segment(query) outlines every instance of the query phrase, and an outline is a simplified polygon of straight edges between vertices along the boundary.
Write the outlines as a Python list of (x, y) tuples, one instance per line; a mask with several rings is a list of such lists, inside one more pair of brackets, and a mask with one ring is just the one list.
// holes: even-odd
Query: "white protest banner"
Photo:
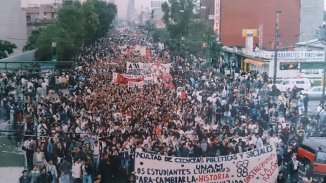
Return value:
[(266, 146), (262, 148), (250, 151), (226, 156), (214, 157), (171, 157), (145, 153), (136, 153), (135, 168), (136, 182), (139, 183), (275, 183), (278, 175), (278, 167), (276, 150), (274, 146)]
[(142, 74), (143, 72), (143, 67), (144, 69), (143, 63), (139, 62), (136, 63), (128, 62), (127, 61), (126, 68), (127, 73), (132, 74)]
[(136, 62), (138, 63), (127, 62), (126, 66), (126, 70), (128, 74), (140, 75), (145, 74), (150, 74), (154, 73), (158, 75), (170, 73), (171, 65), (171, 64), (152, 63), (146, 63)]
[(151, 72), (152, 73), (156, 73), (160, 75), (162, 74), (166, 74), (170, 73), (171, 64), (165, 64), (155, 63), (151, 63), (149, 67), (149, 68)]
[(140, 82), (136, 82), (130, 81), (128, 83), (128, 88), (132, 88), (137, 87), (138, 88), (142, 88), (145, 83), (144, 81)]
[(140, 75), (126, 74), (121, 74), (113, 72), (112, 79), (113, 77), (112, 82), (118, 84), (128, 84), (129, 87), (129, 82), (131, 82), (130, 87), (131, 85), (131, 87), (135, 85), (134, 83), (138, 83), (137, 86), (140, 87), (145, 84), (153, 84), (158, 83), (158, 82), (157, 78), (155, 74)]

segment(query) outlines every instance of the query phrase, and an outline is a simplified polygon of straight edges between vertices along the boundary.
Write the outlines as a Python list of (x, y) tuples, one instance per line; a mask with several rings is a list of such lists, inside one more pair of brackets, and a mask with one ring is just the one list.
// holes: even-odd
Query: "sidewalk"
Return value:
[(14, 167), (0, 167), (0, 182), (3, 183), (17, 183), (20, 176), (21, 176), (23, 169), (24, 168)]
[[(22, 170), (24, 169), (25, 163), (24, 151), (22, 151), (20, 145), (19, 147), (17, 143), (14, 135), (7, 133), (0, 133), (0, 182), (3, 183), (16, 183), (21, 174)], [(5, 120), (4, 109), (1, 105), (0, 110), (0, 130), (12, 130), (12, 125), (8, 123), (9, 122)]]

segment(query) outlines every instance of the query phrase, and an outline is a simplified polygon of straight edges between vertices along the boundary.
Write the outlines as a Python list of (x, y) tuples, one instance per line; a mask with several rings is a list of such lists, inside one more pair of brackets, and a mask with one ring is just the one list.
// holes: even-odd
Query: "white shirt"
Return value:
[(142, 153), (143, 151), (143, 149), (142, 148), (138, 148), (138, 146), (135, 150), (136, 153)]
[(74, 164), (73, 162), (72, 169), (72, 177), (75, 178), (81, 178), (81, 168), (82, 164), (77, 162), (75, 162)]
[(93, 146), (93, 155), (98, 156), (100, 153), (100, 148), (99, 144), (97, 144)]

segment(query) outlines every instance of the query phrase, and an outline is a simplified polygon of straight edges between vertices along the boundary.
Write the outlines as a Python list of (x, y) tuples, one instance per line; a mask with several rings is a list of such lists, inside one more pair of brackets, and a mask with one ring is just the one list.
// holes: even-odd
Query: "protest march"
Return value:
[(179, 182), (232, 182), (236, 183), (261, 182), (275, 182), (277, 178), (278, 168), (277, 156), (275, 147), (271, 146), (265, 146), (265, 147), (247, 152), (224, 156), (214, 157), (186, 157), (188, 158), (180, 157), (172, 157), (156, 155), (144, 153), (137, 153), (135, 162), (136, 182), (160, 182), (164, 183)]
[[(301, 165), (297, 159), (297, 150), (314, 124), (305, 121), (312, 120), (304, 114), (303, 95), (295, 90), (279, 93), (268, 87), (270, 82), (267, 73), (234, 71), (226, 73), (227, 67), (223, 62), (214, 67), (204, 65), (194, 56), (183, 58), (170, 55), (168, 50), (160, 48), (148, 35), (138, 28), (114, 28), (107, 36), (93, 43), (83, 44), (76, 59), (76, 66), (71, 69), (56, 70), (55, 72), (33, 73), (22, 71), (14, 73), (2, 73), (0, 80), (0, 85), (4, 92), (2, 98), (7, 120), (11, 123), (21, 127), (21, 139), (26, 161), (26, 168), (21, 178), (32, 183), (127, 183), (131, 182), (144, 183), (275, 183), (297, 182), (300, 178), (298, 172)], [(319, 112), (320, 120), (326, 120), (324, 106), (320, 105)]]

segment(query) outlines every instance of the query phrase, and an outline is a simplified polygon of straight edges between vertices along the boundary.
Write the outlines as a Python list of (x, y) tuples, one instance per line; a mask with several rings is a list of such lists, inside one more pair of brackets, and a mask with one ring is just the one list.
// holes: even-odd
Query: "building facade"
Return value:
[(166, 0), (151, 0), (151, 4), (152, 18), (155, 25), (155, 26), (159, 28), (159, 27), (163, 27), (164, 25), (163, 21), (162, 19), (164, 14), (161, 8), (162, 4), (168, 1)]
[(243, 37), (242, 32), (245, 29), (260, 29), (259, 33), (261, 36), (254, 37), (254, 45), (262, 44), (262, 48), (269, 49), (273, 49), (274, 45), (274, 40), (276, 20), (276, 11), (282, 11), (279, 17), (280, 47), (286, 47), (294, 44), (299, 41), (300, 35), (300, 7), (301, 3), (300, 0), (257, 0), (215, 0), (215, 17), (217, 11), (218, 18), (215, 18), (215, 28), (219, 33), (221, 42), (227, 46), (236, 46), (245, 47), (246, 43), (245, 37)]
[(324, 11), (324, 7), (323, 0), (301, 0), (301, 12), (300, 17), (301, 21), (300, 26), (300, 42), (308, 41), (316, 38), (315, 33), (316, 35), (316, 30), (319, 26), (323, 25)]
[(22, 48), (26, 43), (27, 39), (26, 22), (26, 16), (25, 12), (21, 9), (21, 4), (20, 0), (1, 0), (0, 3), (0, 40), (6, 40), (15, 44), (16, 44), (17, 48), (14, 52), (14, 54), (18, 54), (22, 52)]
[(23, 9), (26, 13), (27, 31), (27, 35), (30, 36), (33, 30), (37, 30), (41, 29), (46, 28), (48, 24), (52, 23), (56, 18), (60, 9), (62, 4), (42, 4), (38, 6), (34, 6), (23, 8)]
[(200, 16), (203, 21), (204, 19), (206, 23), (212, 27), (214, 27), (215, 17), (215, 11), (214, 7), (215, 3), (215, 0), (201, 0), (200, 3)]

